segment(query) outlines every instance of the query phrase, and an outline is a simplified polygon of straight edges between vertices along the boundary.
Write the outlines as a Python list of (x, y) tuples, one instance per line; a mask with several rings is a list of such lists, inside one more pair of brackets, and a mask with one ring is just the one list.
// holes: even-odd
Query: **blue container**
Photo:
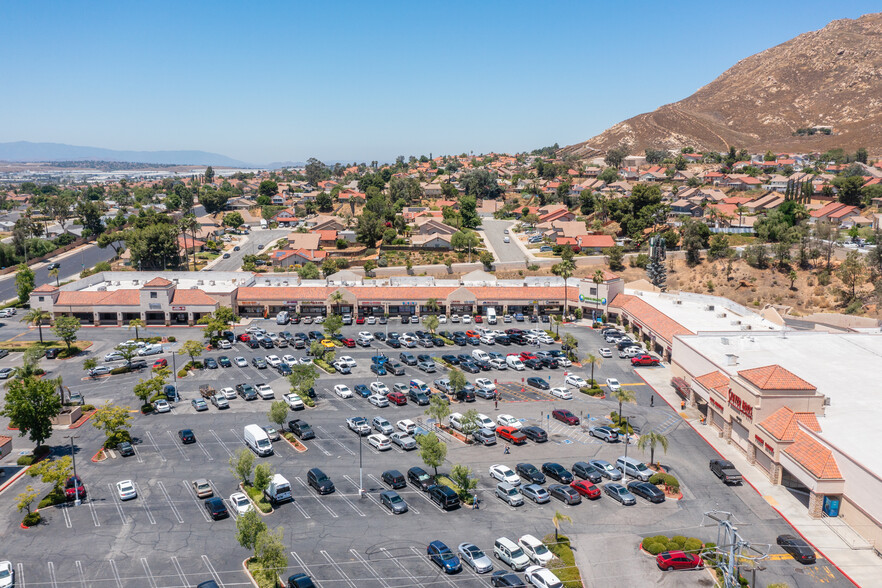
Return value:
[(836, 498), (828, 496), (824, 496), (823, 511), (830, 517), (838, 517), (840, 506), (840, 498)]

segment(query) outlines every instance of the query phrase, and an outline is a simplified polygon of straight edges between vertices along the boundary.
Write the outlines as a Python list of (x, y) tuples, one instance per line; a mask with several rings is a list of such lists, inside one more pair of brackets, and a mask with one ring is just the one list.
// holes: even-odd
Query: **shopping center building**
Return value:
[(603, 280), (571, 278), (565, 282), (559, 277), (529, 277), (519, 280), (499, 280), (491, 274), (477, 270), (458, 279), (440, 279), (422, 276), (407, 276), (368, 280), (352, 272), (342, 271), (321, 280), (300, 280), (296, 275), (256, 274), (243, 272), (103, 272), (60, 286), (45, 284), (33, 291), (30, 297), (31, 307), (46, 310), (52, 317), (75, 316), (84, 324), (99, 326), (121, 326), (138, 317), (150, 325), (191, 325), (220, 306), (229, 306), (243, 317), (269, 317), (283, 310), (303, 316), (325, 316), (331, 313), (390, 317), (430, 314), (485, 314), (490, 307), (498, 314), (558, 315), (563, 313), (566, 298), (570, 311), (580, 308), (586, 317), (600, 318), (607, 310), (608, 302), (624, 290), (621, 277), (603, 271)]

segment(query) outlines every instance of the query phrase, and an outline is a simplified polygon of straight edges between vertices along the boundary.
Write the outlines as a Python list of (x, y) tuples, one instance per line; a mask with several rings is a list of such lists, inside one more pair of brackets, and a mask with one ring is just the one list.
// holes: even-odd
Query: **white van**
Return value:
[(264, 494), (267, 500), (272, 504), (277, 504), (293, 500), (290, 484), (286, 478), (279, 474), (275, 474), (265, 490)]
[(487, 324), (492, 325), (497, 324), (497, 317), (496, 312), (494, 308), (485, 308), (485, 315)]
[(424, 394), (430, 394), (430, 391), (426, 383), (421, 380), (417, 379), (412, 379), (410, 382), (410, 389), (417, 392), (421, 392)]
[(506, 363), (508, 366), (510, 368), (517, 371), (524, 371), (525, 367), (519, 357), (512, 355), (506, 356)]
[(244, 427), (244, 439), (247, 445), (259, 456), (268, 456), (273, 454), (273, 449), (272, 444), (266, 432), (258, 424), (251, 424)]
[(490, 361), (490, 356), (485, 351), (478, 349), (474, 349), (471, 354), (474, 359), (481, 361)]
[(263, 229), (265, 229), (268, 227), (268, 223), (266, 219), (261, 219), (260, 223), (260, 227)]
[(276, 317), (276, 321), (277, 325), (287, 325), (290, 319), (288, 311), (280, 311)]

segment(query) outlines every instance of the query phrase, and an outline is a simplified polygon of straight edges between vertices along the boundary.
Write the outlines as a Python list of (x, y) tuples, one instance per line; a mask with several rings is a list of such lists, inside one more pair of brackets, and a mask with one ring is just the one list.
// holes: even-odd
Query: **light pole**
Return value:
[(74, 439), (76, 438), (76, 435), (72, 435), (68, 437), (70, 440), (70, 448), (71, 452), (73, 473), (74, 479), (74, 483), (75, 497), (74, 506), (81, 506), (81, 501), (79, 491), (79, 485), (78, 487), (79, 480), (76, 473), (76, 468)]
[[(624, 458), (627, 463), (627, 453), (629, 442), (629, 436), (628, 432), (629, 426), (628, 417), (620, 416), (620, 423), (623, 419), (625, 423), (624, 427), (625, 435), (625, 453)], [(626, 466), (623, 470), (623, 483), (627, 474), (627, 470)]]
[(359, 430), (359, 497), (364, 498), (363, 479), (363, 461), (362, 452), (363, 438)]

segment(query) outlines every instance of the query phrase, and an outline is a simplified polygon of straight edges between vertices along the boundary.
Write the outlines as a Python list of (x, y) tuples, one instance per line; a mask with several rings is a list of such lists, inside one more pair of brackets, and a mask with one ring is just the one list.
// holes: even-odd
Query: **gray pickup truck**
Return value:
[(710, 460), (709, 467), (711, 471), (721, 480), (728, 485), (742, 485), (743, 479), (741, 475), (730, 461), (719, 459)]

